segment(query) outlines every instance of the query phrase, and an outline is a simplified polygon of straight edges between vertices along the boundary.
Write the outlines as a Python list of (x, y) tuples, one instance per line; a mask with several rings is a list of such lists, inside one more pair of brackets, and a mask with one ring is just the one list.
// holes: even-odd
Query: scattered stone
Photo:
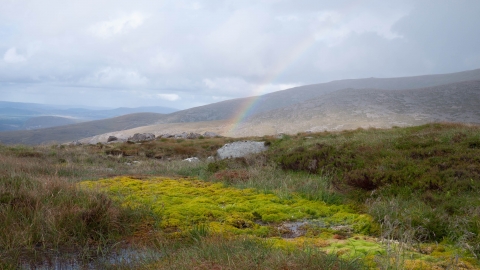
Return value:
[(207, 157), (206, 161), (207, 159), (207, 162), (214, 162), (215, 161), (215, 157), (211, 156)]
[(107, 140), (107, 142), (111, 142), (116, 141), (119, 139), (115, 136), (109, 136)]
[(186, 138), (189, 139), (197, 139), (201, 136), (202, 136), (201, 134), (190, 132), (192, 133), (187, 134)]
[(192, 157), (190, 158), (185, 159), (182, 161), (195, 162), (199, 162), (200, 160), (196, 157)]
[(188, 134), (185, 132), (184, 132), (180, 134), (176, 134), (175, 133), (174, 138), (179, 139), (186, 139)]
[(151, 133), (137, 133), (130, 137), (129, 137), (127, 141), (130, 142), (141, 142), (153, 140), (155, 139), (155, 135)]
[(79, 141), (74, 141), (69, 144), (70, 145), (75, 146), (79, 146), (83, 144)]
[(221, 159), (232, 158), (242, 157), (246, 156), (250, 154), (259, 153), (269, 149), (265, 146), (265, 142), (247, 141), (239, 141), (227, 144), (226, 144), (221, 148), (217, 150), (218, 157)]
[(174, 137), (174, 135), (168, 133), (160, 135), (161, 138), (170, 138)]
[(283, 133), (278, 133), (276, 136), (277, 139), (283, 139), (285, 136), (285, 134)]
[(189, 133), (185, 132), (181, 132), (183, 133), (172, 134), (166, 133), (158, 136), (161, 138), (166, 138), (185, 139), (197, 139), (203, 136), (203, 137), (207, 138), (222, 137), (216, 133), (212, 132), (206, 132), (203, 134), (196, 133), (192, 132)]
[(122, 143), (127, 141), (126, 139), (116, 138), (118, 139), (113, 141), (107, 142), (107, 144), (111, 144)]
[(222, 137), (216, 133), (212, 132), (206, 132), (202, 135), (204, 136), (202, 137), (209, 138)]

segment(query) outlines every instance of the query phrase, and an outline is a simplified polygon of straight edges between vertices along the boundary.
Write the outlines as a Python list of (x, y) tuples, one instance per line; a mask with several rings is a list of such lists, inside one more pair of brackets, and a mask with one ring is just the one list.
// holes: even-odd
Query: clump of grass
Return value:
[(312, 140), (304, 141), (295, 140), (295, 143), (286, 143), (277, 145), (270, 153), (270, 158), (276, 160), (285, 170), (302, 171), (316, 173), (331, 172), (336, 178), (335, 182), (338, 187), (351, 187), (367, 191), (373, 190), (388, 185), (402, 186), (407, 185), (422, 191), (434, 190), (445, 190), (466, 191), (479, 187), (480, 183), (472, 182), (471, 179), (480, 179), (480, 172), (477, 167), (471, 165), (480, 162), (479, 149), (475, 147), (478, 137), (478, 128), (453, 125), (430, 124), (418, 127), (386, 130), (370, 130), (348, 131), (336, 134), (321, 135)]
[[(120, 240), (124, 235), (132, 233), (134, 229), (132, 225), (139, 214), (120, 207), (104, 194), (79, 189), (74, 185), (54, 175), (40, 176), (29, 174), (28, 168), (36, 167), (35, 164), (23, 164), (27, 170), (23, 171), (11, 165), (22, 161), (18, 158), (7, 157), (0, 155), (1, 169), (0, 173), (0, 261), (15, 265), (20, 261), (30, 258), (30, 254), (40, 254), (50, 250), (67, 249), (73, 252), (82, 250), (86, 247), (100, 247), (100, 250)], [(22, 155), (21, 157), (37, 158), (35, 157)]]
[(318, 175), (301, 172), (283, 171), (274, 163), (267, 160), (267, 156), (261, 154), (243, 158), (229, 159), (216, 161), (208, 164), (205, 172), (198, 175), (201, 179), (208, 181), (219, 182), (232, 186), (240, 188), (254, 188), (261, 191), (287, 197), (296, 194), (310, 200), (319, 200), (329, 204), (340, 204), (344, 202), (343, 195), (335, 192), (332, 183), (332, 177), (327, 174)]

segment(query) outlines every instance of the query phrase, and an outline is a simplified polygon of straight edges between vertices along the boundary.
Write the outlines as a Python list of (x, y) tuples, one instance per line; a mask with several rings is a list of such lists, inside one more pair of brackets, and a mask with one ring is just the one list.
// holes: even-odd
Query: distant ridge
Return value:
[(307, 85), (270, 93), (259, 97), (253, 97), (234, 99), (188, 109), (172, 113), (163, 118), (159, 123), (173, 123), (223, 120), (235, 117), (237, 112), (245, 103), (249, 103), (256, 99), (254, 108), (246, 114), (247, 117), (255, 114), (289, 106), (322, 96), (328, 93), (347, 88), (360, 89), (365, 88), (391, 90), (400, 90), (422, 88), (464, 81), (480, 80), (480, 69), (446, 74), (426, 75), (410, 77), (388, 78), (373, 78), (355, 79), (339, 80), (326, 83)]
[(67, 125), (74, 124), (81, 122), (83, 122), (76, 119), (68, 118), (64, 117), (52, 116), (36, 116), (38, 117), (33, 117), (26, 120), (23, 125), (23, 129), (30, 130), (34, 129), (47, 128), (51, 127)]
[(241, 124), (236, 132), (239, 137), (247, 134), (260, 135), (250, 132), (254, 130), (261, 130), (265, 133), (277, 133), (281, 132), (290, 133), (308, 130), (317, 131), (351, 129), (358, 128), (404, 126), (419, 125), (431, 122), (456, 122), (476, 124), (480, 124), (480, 80), (475, 80), (417, 89), (392, 90), (374, 89), (344, 89), (329, 93), (323, 96), (290, 106), (257, 114), (250, 117), (245, 123)]
[(30, 145), (50, 143), (60, 143), (77, 140), (83, 138), (114, 131), (131, 129), (137, 127), (155, 124), (164, 114), (152, 113), (136, 113), (102, 120), (90, 121), (77, 124), (41, 129), (32, 130), (12, 131), (0, 132), (0, 143), (7, 144), (25, 144)]

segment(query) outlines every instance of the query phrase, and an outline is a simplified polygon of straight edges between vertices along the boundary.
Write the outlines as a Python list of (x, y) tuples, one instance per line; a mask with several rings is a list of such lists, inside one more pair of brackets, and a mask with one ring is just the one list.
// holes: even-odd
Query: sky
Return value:
[(74, 1), (54, 0), (0, 0), (0, 100), (7, 101), (98, 107), (123, 107), (162, 106), (184, 109), (229, 99), (263, 94), (302, 85), (326, 82), (334, 80), (370, 77), (396, 77), (455, 72), (480, 68), (480, 1), (472, 0), (421, 0), (385, 1), (265, 0), (145, 1), (117, 0), (113, 1), (91, 0)]

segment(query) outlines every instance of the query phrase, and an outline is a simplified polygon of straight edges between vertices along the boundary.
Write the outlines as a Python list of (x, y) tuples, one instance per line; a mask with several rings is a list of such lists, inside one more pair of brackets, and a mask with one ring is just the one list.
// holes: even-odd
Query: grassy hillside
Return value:
[[(209, 162), (205, 161), (223, 144), (235, 140), (230, 138), (184, 140), (163, 139), (137, 144), (126, 143), (84, 146), (0, 146), (0, 268), (66, 266), (99, 268), (182, 269), (252, 269), (370, 269), (478, 269), (480, 250), (480, 202), (477, 195), (480, 190), (480, 127), (455, 124), (429, 124), (415, 127), (298, 134), (294, 136), (251, 138), (265, 141), (269, 148), (267, 152), (244, 158)], [(200, 162), (187, 162), (182, 159), (193, 156), (200, 157)]]
[(155, 113), (137, 113), (101, 120), (92, 121), (71, 125), (62, 126), (36, 130), (14, 131), (0, 132), (0, 142), (4, 144), (26, 144), (30, 145), (52, 143), (62, 143), (76, 140), (104, 133), (134, 128), (137, 127), (149, 125), (156, 123), (163, 115)]

